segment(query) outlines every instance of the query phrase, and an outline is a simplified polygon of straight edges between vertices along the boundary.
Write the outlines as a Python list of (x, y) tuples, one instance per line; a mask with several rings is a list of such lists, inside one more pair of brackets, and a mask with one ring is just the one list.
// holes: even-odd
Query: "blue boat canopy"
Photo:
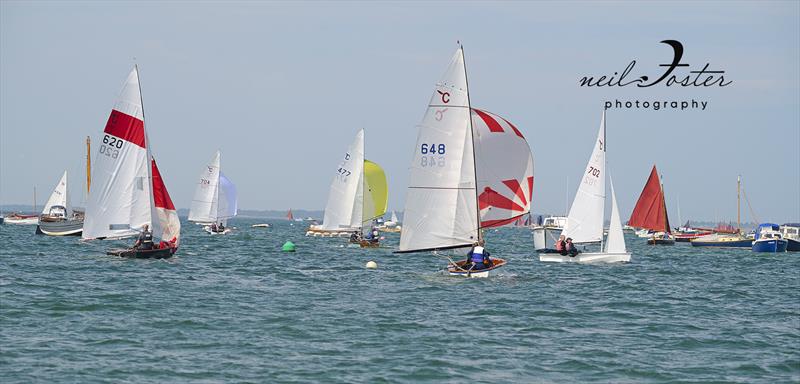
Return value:
[(776, 224), (770, 223), (760, 223), (758, 227), (755, 232), (755, 240), (757, 240), (760, 238), (761, 232), (763, 228), (769, 228), (773, 230), (778, 231), (780, 230), (780, 226)]

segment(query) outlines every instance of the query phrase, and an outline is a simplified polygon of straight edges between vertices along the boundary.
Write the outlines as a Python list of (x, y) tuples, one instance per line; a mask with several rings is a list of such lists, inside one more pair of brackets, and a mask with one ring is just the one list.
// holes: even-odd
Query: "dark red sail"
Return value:
[(628, 225), (638, 228), (644, 228), (656, 231), (661, 231), (670, 232), (669, 223), (663, 193), (655, 164), (638, 200), (629, 220)]

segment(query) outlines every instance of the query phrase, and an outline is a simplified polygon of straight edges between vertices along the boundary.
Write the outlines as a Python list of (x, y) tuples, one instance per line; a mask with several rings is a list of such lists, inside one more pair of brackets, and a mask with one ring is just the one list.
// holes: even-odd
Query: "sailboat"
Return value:
[[(340, 162), (331, 184), (322, 225), (311, 225), (306, 235), (321, 236), (349, 236), (355, 233), (359, 233), (363, 230), (364, 224), (384, 215), (386, 211), (388, 202), (388, 186), (384, 171), (378, 164), (364, 159), (364, 129), (357, 131), (357, 135)], [(369, 244), (359, 241), (362, 246), (373, 246), (378, 243)]]
[(152, 154), (151, 142), (147, 136), (139, 79), (138, 67), (134, 66), (119, 95), (102, 134), (98, 154), (93, 167), (92, 179), (94, 184), (89, 193), (82, 236), (83, 240), (120, 239), (139, 235), (145, 225), (149, 226), (155, 240), (162, 240), (152, 249), (111, 249), (106, 253), (125, 257), (148, 258), (167, 258), (176, 252), (179, 244), (180, 230), (180, 221)]
[(740, 200), (741, 176), (737, 176), (737, 229), (734, 234), (726, 233), (712, 233), (690, 240), (691, 246), (706, 247), (718, 247), (741, 248), (751, 248), (755, 238), (748, 237), (743, 234), (741, 229)]
[[(480, 229), (508, 224), (529, 212), (533, 185), (533, 160), (527, 141), (518, 129), (506, 119), (488, 112), (472, 108), (470, 104), (463, 48), (459, 46), (442, 78), (437, 84), (419, 128), (414, 155), (411, 166), (404, 218), (398, 253), (423, 252), (471, 247), (485, 243)], [(469, 277), (486, 277), (507, 263), (505, 259), (491, 256), (491, 266), (474, 272), (466, 266), (467, 261), (449, 262), (448, 274)]]
[(647, 243), (654, 245), (673, 245), (675, 241), (671, 234), (671, 230), (664, 197), (663, 186), (660, 182), (655, 164), (652, 169), (649, 177), (629, 219), (628, 225), (638, 228), (654, 231), (648, 238)]
[(83, 227), (84, 218), (83, 215), (73, 211), (68, 197), (67, 178), (67, 171), (64, 171), (62, 177), (47, 201), (39, 218), (36, 233), (56, 236), (81, 235)]
[(399, 222), (399, 220), (394, 210), (393, 212), (392, 210), (390, 220), (382, 223), (384, 224), (380, 226), (380, 230), (386, 232), (397, 233), (402, 231), (402, 227)]
[(221, 154), (218, 149), (209, 164), (205, 166), (200, 176), (190, 208), (188, 220), (205, 224), (204, 230), (212, 234), (225, 234), (231, 231), (227, 226), (227, 219), (235, 217), (238, 211), (237, 194), (235, 186), (224, 174), (221, 170), (220, 160)]
[[(36, 214), (29, 215), (13, 212), (5, 216), (3, 222), (4, 224), (25, 225), (34, 225), (38, 223), (38, 215)], [(34, 213), (37, 209), (36, 196), (36, 189), (34, 186), (33, 191), (33, 207)]]
[(570, 209), (562, 234), (567, 238), (572, 238), (575, 245), (601, 242), (601, 251), (580, 253), (574, 256), (564, 255), (555, 252), (538, 254), (541, 262), (578, 262), (582, 263), (613, 262), (630, 262), (631, 253), (627, 252), (612, 181), (611, 185), (612, 199), (612, 207), (609, 231), (605, 244), (603, 244), (603, 234), (604, 212), (606, 199), (605, 190), (605, 178), (607, 173), (606, 158), (606, 137), (605, 112), (603, 112), (597, 138), (577, 192)]

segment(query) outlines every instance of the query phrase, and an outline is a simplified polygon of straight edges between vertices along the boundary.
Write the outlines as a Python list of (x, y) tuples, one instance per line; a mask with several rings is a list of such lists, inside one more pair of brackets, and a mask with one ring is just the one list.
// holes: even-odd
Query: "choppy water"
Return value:
[[(275, 220), (271, 229), (249, 228), (256, 220), (234, 220), (239, 230), (228, 236), (209, 236), (192, 224), (184, 224), (182, 247), (174, 259), (160, 261), (119, 259), (102, 253), (109, 243), (81, 244), (74, 238), (33, 236), (34, 227), (0, 225), (0, 379), (4, 383), (57, 382), (454, 382), (477, 381), (488, 382), (800, 382), (800, 254), (758, 255), (746, 250), (695, 249), (683, 243), (672, 247), (646, 246), (640, 238), (626, 237), (634, 261), (628, 265), (594, 266), (543, 264), (534, 259), (529, 231), (510, 228), (488, 233), (490, 251), (511, 261), (499, 276), (486, 279), (452, 278), (439, 272), (446, 262), (430, 255), (393, 255), (399, 236), (387, 233), (386, 248), (362, 250), (342, 247), (344, 239), (305, 238), (303, 224)], [(278, 252), (287, 238), (299, 245), (297, 254)], [(367, 260), (378, 261), (379, 270), (364, 269)]]

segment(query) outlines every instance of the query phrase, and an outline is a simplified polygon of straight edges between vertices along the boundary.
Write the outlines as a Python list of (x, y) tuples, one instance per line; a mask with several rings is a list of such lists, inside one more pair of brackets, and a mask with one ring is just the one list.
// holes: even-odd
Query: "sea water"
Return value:
[[(81, 243), (75, 238), (34, 235), (34, 226), (0, 225), (0, 383), (62, 382), (85, 383), (104, 382), (156, 383), (175, 382), (526, 382), (728, 382), (767, 383), (800, 381), (800, 253), (756, 254), (746, 249), (695, 248), (683, 243), (670, 246), (647, 246), (644, 239), (626, 236), (633, 262), (617, 265), (541, 264), (533, 252), (530, 230), (507, 228), (487, 231), (488, 250), (510, 262), (487, 280), (449, 277), (442, 272), (447, 260), (431, 253), (394, 254), (400, 235), (388, 233), (380, 249), (349, 248), (346, 239), (304, 237), (306, 223), (273, 219), (271, 228), (250, 228), (257, 220), (235, 219), (230, 224), (239, 228), (227, 236), (209, 235), (198, 226), (184, 221), (180, 251), (169, 260), (132, 260), (104, 255), (105, 249), (123, 244), (111, 242)], [(297, 244), (297, 253), (284, 253), (279, 250), (287, 239)], [(365, 269), (368, 260), (377, 261), (379, 269)]]

